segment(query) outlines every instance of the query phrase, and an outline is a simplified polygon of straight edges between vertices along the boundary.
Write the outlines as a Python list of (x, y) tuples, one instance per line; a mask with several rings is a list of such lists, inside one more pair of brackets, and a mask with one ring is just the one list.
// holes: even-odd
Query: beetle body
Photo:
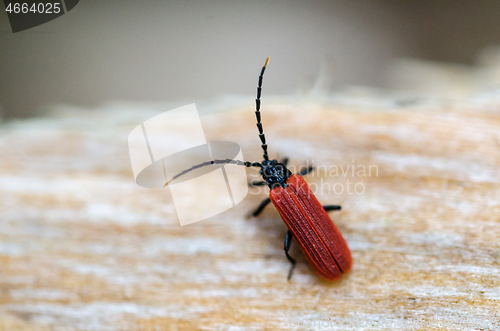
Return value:
[(352, 260), (350, 251), (345, 241), (325, 210), (319, 202), (301, 175), (294, 174), (288, 178), (286, 187), (278, 186), (270, 190), (269, 197), (271, 201), (276, 208), (295, 239), (298, 243), (301, 250), (317, 274), (326, 279), (331, 280), (339, 279), (343, 273), (348, 272), (351, 268)]
[(287, 258), (292, 264), (288, 276), (290, 280), (296, 261), (288, 254), (292, 238), (295, 237), (302, 251), (316, 272), (322, 277), (329, 280), (336, 280), (351, 269), (352, 259), (350, 251), (344, 239), (328, 215), (327, 210), (340, 210), (340, 206), (322, 206), (301, 176), (313, 170), (312, 166), (294, 175), (286, 168), (287, 158), (281, 164), (276, 160), (269, 160), (266, 141), (261, 121), (260, 105), (263, 77), (269, 57), (262, 68), (258, 81), (255, 113), (262, 147), (264, 160), (259, 165), (263, 181), (251, 184), (252, 186), (259, 185), (268, 185), (270, 189), (269, 199), (264, 200), (258, 208), (253, 212), (253, 216), (257, 216), (270, 201), (275, 206), (289, 229), (285, 238), (284, 250)]

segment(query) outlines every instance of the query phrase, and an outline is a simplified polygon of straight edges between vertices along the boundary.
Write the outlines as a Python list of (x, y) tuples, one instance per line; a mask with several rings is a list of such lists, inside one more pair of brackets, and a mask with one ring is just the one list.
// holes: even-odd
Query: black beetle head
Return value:
[(260, 173), (270, 188), (272, 189), (277, 186), (287, 187), (286, 181), (292, 174), (285, 166), (284, 164), (280, 163), (276, 160), (263, 160), (261, 169)]

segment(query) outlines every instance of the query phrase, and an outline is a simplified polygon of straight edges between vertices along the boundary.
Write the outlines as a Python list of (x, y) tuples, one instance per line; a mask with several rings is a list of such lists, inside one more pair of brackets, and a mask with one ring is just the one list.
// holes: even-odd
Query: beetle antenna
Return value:
[(256, 109), (255, 113), (257, 121), (257, 125), (259, 132), (259, 136), (262, 143), (262, 148), (264, 152), (263, 156), (265, 160), (269, 160), (268, 156), (267, 147), (265, 136), (263, 130), (261, 120), (260, 107), (261, 99), (260, 101), (262, 85), (263, 77), (266, 67), (269, 61), (270, 57), (267, 57), (267, 58), (264, 65), (261, 70), (258, 83), (257, 92), (256, 105)]
[(234, 164), (243, 166), (248, 167), (261, 167), (261, 164), (258, 162), (245, 162), (237, 160), (226, 159), (224, 160), (213, 160), (204, 162), (187, 169), (176, 175), (170, 180), (166, 182), (164, 186), (166, 186), (171, 182), (181, 176), (191, 171), (202, 167), (211, 165), (216, 164), (224, 164), (222, 163)]

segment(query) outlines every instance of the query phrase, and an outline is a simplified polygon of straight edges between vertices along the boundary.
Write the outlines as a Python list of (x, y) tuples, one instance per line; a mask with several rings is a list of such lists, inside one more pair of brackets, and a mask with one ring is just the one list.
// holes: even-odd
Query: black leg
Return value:
[(328, 211), (341, 210), (341, 206), (337, 205), (327, 205), (323, 206), (324, 210), (328, 212)]
[(298, 172), (298, 175), (303, 176), (304, 176), (311, 172), (314, 168), (313, 166), (309, 166), (309, 167)]
[(249, 185), (250, 187), (263, 186), (268, 184), (264, 181), (252, 181), (254, 182), (250, 182)]
[(284, 158), (281, 163), (286, 167), (288, 163), (289, 159), (288, 158)]
[(263, 201), (262, 202), (252, 214), (252, 216), (256, 217), (257, 216), (262, 212), (265, 207), (269, 204), (271, 200), (268, 198)]
[(295, 259), (292, 258), (288, 253), (289, 249), (290, 251), (291, 242), (293, 237), (292, 233), (288, 230), (285, 238), (284, 245), (284, 249), (287, 259), (290, 261), (292, 265), (291, 265), (287, 279), (290, 280), (296, 263)]

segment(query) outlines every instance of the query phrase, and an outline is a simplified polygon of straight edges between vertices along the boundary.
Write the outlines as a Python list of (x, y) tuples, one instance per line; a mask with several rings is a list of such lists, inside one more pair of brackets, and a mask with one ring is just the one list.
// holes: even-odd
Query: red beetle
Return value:
[(257, 125), (264, 155), (262, 163), (254, 162), (246, 162), (231, 160), (219, 160), (207, 161), (200, 165), (194, 166), (173, 177), (167, 184), (181, 175), (192, 170), (206, 165), (222, 163), (230, 163), (242, 165), (249, 167), (259, 167), (263, 181), (254, 182), (249, 185), (254, 186), (268, 185), (270, 189), (269, 198), (263, 201), (251, 215), (256, 216), (260, 214), (266, 205), (271, 201), (277, 209), (288, 228), (284, 244), (284, 248), (287, 259), (292, 263), (288, 276), (290, 280), (296, 262), (289, 254), (291, 239), (295, 237), (302, 251), (315, 271), (322, 277), (329, 280), (336, 280), (351, 269), (352, 261), (350, 250), (341, 234), (328, 215), (326, 211), (335, 210), (341, 210), (340, 206), (334, 205), (322, 206), (302, 177), (313, 170), (312, 165), (297, 174), (293, 174), (286, 168), (288, 159), (284, 159), (280, 164), (277, 160), (269, 160), (266, 141), (261, 122), (260, 101), (263, 77), (269, 58), (267, 58), (259, 77), (256, 102), (256, 113)]

